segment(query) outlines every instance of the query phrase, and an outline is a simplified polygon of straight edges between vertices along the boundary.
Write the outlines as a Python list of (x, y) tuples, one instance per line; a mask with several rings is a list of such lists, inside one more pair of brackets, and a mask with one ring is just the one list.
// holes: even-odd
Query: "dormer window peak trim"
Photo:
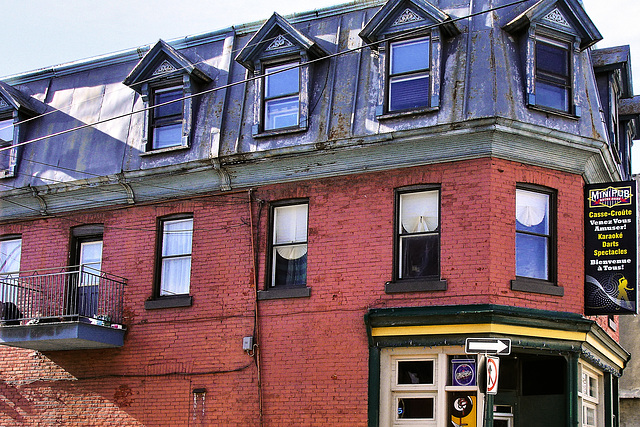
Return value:
[(515, 34), (532, 26), (546, 26), (550, 29), (565, 33), (577, 39), (580, 52), (602, 40), (602, 36), (591, 20), (578, 0), (541, 0), (517, 16), (502, 28), (510, 34)]
[(325, 57), (330, 54), (309, 37), (293, 27), (286, 19), (275, 12), (253, 36), (237, 56), (235, 60), (259, 78), (253, 79), (254, 97), (254, 113), (252, 131), (254, 137), (278, 135), (285, 133), (305, 131), (308, 127), (309, 113), (309, 97), (311, 77), (309, 61)]
[(144, 153), (164, 153), (181, 148), (188, 148), (193, 124), (194, 101), (192, 96), (198, 86), (210, 83), (212, 79), (194, 63), (161, 39), (147, 53), (138, 63), (126, 78), (123, 83), (141, 95), (145, 110), (143, 131), (141, 137)]

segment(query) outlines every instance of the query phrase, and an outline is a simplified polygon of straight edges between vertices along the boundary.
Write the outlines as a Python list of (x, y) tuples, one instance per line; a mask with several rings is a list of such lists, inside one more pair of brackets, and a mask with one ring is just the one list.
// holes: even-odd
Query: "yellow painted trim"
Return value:
[(486, 323), (482, 324), (460, 324), (438, 325), (402, 326), (392, 327), (373, 327), (370, 334), (374, 337), (407, 336), (436, 335), (489, 334), (488, 333), (530, 337), (575, 341), (588, 343), (613, 363), (620, 368), (624, 367), (625, 361), (611, 351), (590, 333), (511, 325)]
[(586, 342), (592, 346), (610, 360), (617, 365), (621, 370), (625, 365), (625, 360), (620, 358), (620, 357), (612, 352), (598, 340), (597, 340), (591, 335), (587, 335)]
[(462, 334), (490, 333), (504, 334), (536, 337), (580, 341), (586, 341), (586, 334), (579, 332), (520, 326), (488, 323), (490, 324), (464, 324), (442, 325), (403, 326), (397, 327), (385, 327), (373, 328), (371, 333), (373, 337), (392, 336), (425, 335)]

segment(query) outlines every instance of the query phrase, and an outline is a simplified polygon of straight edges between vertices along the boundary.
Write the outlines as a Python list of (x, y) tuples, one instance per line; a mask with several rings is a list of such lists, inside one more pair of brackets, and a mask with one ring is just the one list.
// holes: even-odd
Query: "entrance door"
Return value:
[(79, 272), (78, 295), (78, 314), (82, 316), (95, 318), (98, 311), (99, 291), (102, 257), (102, 248), (103, 244), (102, 240), (96, 240), (92, 241), (79, 241), (79, 264), (80, 268)]
[(532, 354), (517, 354), (500, 358), (500, 374), (498, 394), (494, 397), (494, 427), (565, 427), (567, 420), (566, 412), (567, 404), (567, 363), (564, 357)]

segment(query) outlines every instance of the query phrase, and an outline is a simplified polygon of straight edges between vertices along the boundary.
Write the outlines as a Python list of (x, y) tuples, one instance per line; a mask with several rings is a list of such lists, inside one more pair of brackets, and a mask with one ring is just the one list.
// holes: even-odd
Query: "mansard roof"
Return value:
[(502, 28), (511, 33), (517, 32), (526, 28), (533, 24), (543, 25), (561, 32), (573, 34), (580, 38), (580, 48), (583, 50), (603, 39), (601, 35), (591, 20), (578, 0), (541, 0), (532, 6), (507, 24)]
[(159, 40), (144, 56), (133, 69), (122, 83), (139, 92), (143, 83), (151, 81), (165, 79), (187, 74), (204, 82), (210, 82), (211, 78), (195, 64), (178, 51), (162, 40)]
[(12, 86), (0, 81), (0, 110), (9, 109), (16, 110), (19, 112), (32, 116), (36, 115), (38, 109), (35, 104), (35, 101)]
[(308, 58), (313, 59), (320, 58), (328, 55), (328, 52), (320, 46), (313, 40), (295, 28), (284, 18), (275, 12), (262, 26), (254, 35), (236, 57), (236, 61), (241, 64), (246, 68), (252, 71), (254, 70), (256, 61), (273, 58), (282, 57), (289, 55), (304, 53)]
[(440, 28), (444, 35), (449, 37), (454, 36), (460, 33), (449, 15), (444, 12), (427, 1), (421, 0), (389, 0), (373, 17), (367, 24), (359, 34), (368, 43), (375, 43), (389, 35), (410, 31), (418, 31), (436, 26)]

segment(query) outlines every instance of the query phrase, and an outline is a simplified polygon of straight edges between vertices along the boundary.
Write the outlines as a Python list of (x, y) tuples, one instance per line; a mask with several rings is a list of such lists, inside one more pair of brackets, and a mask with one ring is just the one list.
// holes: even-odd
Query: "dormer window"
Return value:
[(193, 63), (183, 55), (161, 40), (140, 60), (123, 83), (139, 93), (143, 102), (144, 116), (144, 123), (141, 139), (144, 152), (152, 154), (188, 148), (190, 144), (193, 122), (194, 100), (192, 96), (197, 86), (209, 83), (211, 79)]
[(536, 100), (538, 105), (565, 112), (570, 112), (570, 100), (572, 97), (572, 86), (570, 44), (542, 36), (536, 37)]
[(297, 63), (289, 63), (265, 68), (264, 87), (265, 87), (264, 106), (264, 127), (267, 131), (272, 130), (299, 126), (299, 109), (300, 101), (299, 97), (300, 87), (300, 71)]
[(390, 70), (388, 80), (388, 111), (396, 111), (409, 110), (429, 107), (430, 69), (430, 37), (421, 38), (390, 43)]
[(572, 117), (578, 117), (582, 114), (579, 99), (580, 88), (576, 88), (576, 70), (580, 53), (603, 38), (589, 18), (578, 0), (543, 0), (538, 2), (504, 26), (503, 29), (521, 40), (526, 78), (524, 80), (527, 104), (530, 108)]
[(459, 31), (448, 15), (426, 1), (410, 0), (389, 0), (373, 17), (360, 32), (360, 36), (378, 52), (379, 88), (376, 112), (377, 118), (392, 117), (398, 114), (426, 112), (437, 110), (440, 104), (440, 89), (442, 61), (442, 37), (451, 37), (457, 35)]
[(182, 145), (183, 109), (183, 101), (178, 101), (183, 95), (183, 90), (181, 86), (175, 86), (167, 88), (159, 88), (153, 91), (153, 102), (152, 106), (157, 106), (150, 111), (150, 127), (152, 130), (148, 149), (155, 150)]
[(19, 125), (20, 121), (32, 117), (36, 115), (37, 101), (23, 94), (15, 88), (3, 82), (0, 82), (0, 178), (7, 178), (14, 177), (16, 173), (20, 154), (20, 146), (17, 144), (23, 139), (22, 135), (25, 129), (25, 125)]
[(252, 132), (254, 137), (268, 136), (283, 133), (304, 131), (308, 128), (309, 108), (310, 66), (304, 63), (325, 56), (329, 54), (314, 41), (294, 27), (281, 16), (276, 13), (256, 32), (235, 59), (258, 78), (254, 81), (254, 108)]

